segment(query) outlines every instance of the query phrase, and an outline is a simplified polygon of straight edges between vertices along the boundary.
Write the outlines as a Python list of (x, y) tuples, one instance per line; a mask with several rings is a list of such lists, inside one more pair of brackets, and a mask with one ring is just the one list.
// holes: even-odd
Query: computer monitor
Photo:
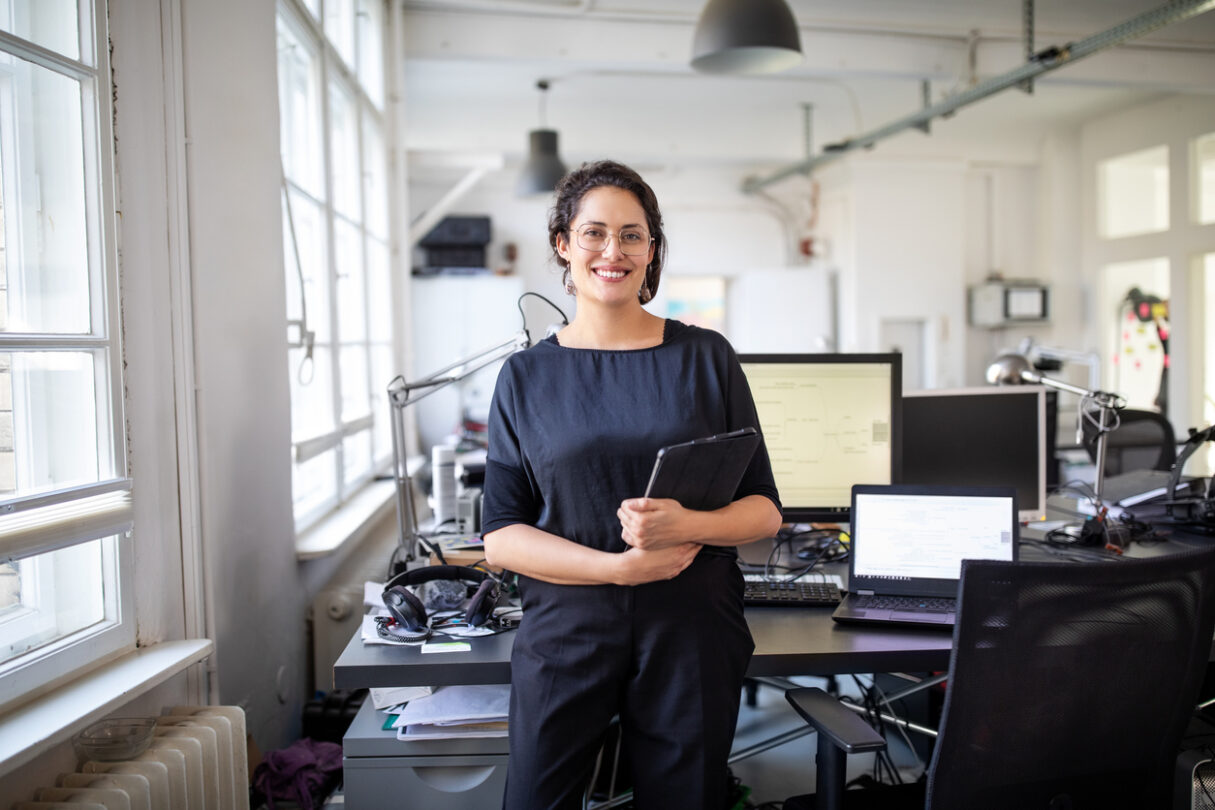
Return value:
[(823, 354), (742, 354), (739, 358), (754, 398), (765, 443), (770, 456), (786, 522), (849, 522), (852, 484), (887, 484), (899, 481), (901, 444), (901, 354)]
[(903, 402), (903, 483), (924, 484), (1013, 486), (1017, 491), (1019, 518), (1025, 522), (1045, 519), (1047, 484), (1047, 422), (1046, 389), (1040, 386), (1019, 385), (1011, 386), (907, 392)]

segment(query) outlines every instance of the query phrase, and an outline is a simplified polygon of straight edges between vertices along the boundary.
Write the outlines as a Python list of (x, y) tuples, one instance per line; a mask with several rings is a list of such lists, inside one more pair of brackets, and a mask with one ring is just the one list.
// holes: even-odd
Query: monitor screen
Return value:
[(1010, 486), (1016, 489), (1021, 521), (1044, 520), (1047, 485), (1046, 449), (1047, 445), (1046, 391), (1042, 386), (1016, 386), (907, 392), (903, 402), (903, 484), (925, 484)]
[(900, 461), (901, 356), (897, 354), (744, 354), (739, 357), (753, 396), (786, 522), (848, 522), (853, 484), (889, 484), (899, 481)]

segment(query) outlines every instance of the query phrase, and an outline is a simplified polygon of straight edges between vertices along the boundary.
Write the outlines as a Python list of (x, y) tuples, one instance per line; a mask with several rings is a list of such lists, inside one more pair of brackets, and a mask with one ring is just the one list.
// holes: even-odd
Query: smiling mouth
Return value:
[(610, 280), (618, 280), (627, 276), (630, 271), (612, 268), (594, 268), (593, 273), (598, 277)]

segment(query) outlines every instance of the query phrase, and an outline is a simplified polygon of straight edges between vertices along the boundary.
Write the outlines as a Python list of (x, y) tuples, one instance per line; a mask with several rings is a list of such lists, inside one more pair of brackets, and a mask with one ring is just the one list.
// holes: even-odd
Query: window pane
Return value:
[(303, 0), (303, 4), (311, 14), (313, 18), (319, 20), (320, 14), (320, 0)]
[(1195, 140), (1193, 167), (1194, 178), (1192, 184), (1196, 194), (1195, 217), (1200, 224), (1207, 224), (1215, 222), (1215, 133), (1210, 133)]
[(346, 438), (343, 442), (343, 482), (345, 487), (349, 488), (360, 481), (369, 478), (372, 472), (372, 462), (370, 448), (370, 431), (364, 431)]
[(8, 55), (0, 54), (0, 195), (4, 212), (4, 274), (0, 282), (6, 302), (0, 329), (12, 332), (88, 333), (90, 329), (89, 275), (81, 109), (81, 87), (77, 81)]
[(0, 565), (0, 664), (106, 620), (106, 589), (115, 589), (117, 580), (112, 567), (106, 560), (112, 558), (113, 538), (106, 538)]
[(93, 354), (84, 352), (0, 352), (0, 491), (21, 496), (54, 488), (94, 482), (115, 476), (108, 433), (102, 425), (107, 425), (108, 404), (97, 397), (98, 383)]
[(338, 218), (334, 225), (337, 270), (338, 336), (342, 344), (365, 340), (367, 335), (366, 302), (366, 287), (363, 264), (362, 235), (358, 228)]
[(361, 182), (359, 162), (358, 111), (352, 96), (341, 84), (331, 82), (330, 105), (331, 141), (330, 150), (333, 175), (333, 199), (335, 210), (355, 222), (361, 222), (360, 200)]
[[(315, 332), (317, 343), (331, 343), (329, 292), (329, 283), (326, 270), (327, 262), (325, 218), (323, 209), (306, 196), (291, 190), (291, 220), (284, 214), (284, 256), (286, 268), (287, 308), (289, 320), (298, 321), (302, 318), (306, 306), (307, 328)], [(297, 253), (292, 243), (291, 222), (298, 245), (298, 267)], [(303, 277), (303, 299), (300, 294), (300, 273)]]
[(366, 416), (370, 410), (370, 388), (368, 377), (369, 354), (366, 345), (344, 346), (341, 351), (342, 421), (346, 422)]
[(369, 336), (371, 340), (376, 342), (391, 343), (393, 334), (392, 325), (392, 290), (390, 270), (390, 252), (387, 244), (369, 238), (367, 246), (368, 300), (368, 314)]
[(1169, 186), (1168, 147), (1160, 146), (1106, 160), (1098, 166), (1098, 182), (1099, 234), (1107, 239), (1167, 230), (1169, 222)]
[(389, 458), (392, 453), (392, 441), (389, 417), (390, 407), (386, 391), (387, 385), (397, 374), (390, 345), (371, 345), (372, 374), (371, 399), (372, 414), (375, 421), (373, 434), (374, 446), (374, 454), (377, 461)]
[(1165, 337), (1168, 333), (1169, 263), (1165, 257), (1147, 260), (1112, 264), (1103, 268), (1100, 300), (1102, 308), (1102, 331), (1108, 336), (1106, 347), (1108, 388), (1126, 398), (1128, 407), (1135, 409), (1159, 410), (1164, 402)]
[(364, 194), (367, 226), (371, 233), (383, 239), (388, 239), (389, 230), (388, 173), (385, 146), (380, 126), (377, 120), (369, 115), (364, 115)]
[(305, 349), (292, 347), (288, 352), (290, 373), (292, 416), (292, 442), (298, 442), (331, 432), (336, 428), (333, 399), (332, 352), (330, 346), (318, 344), (313, 351), (313, 360), (305, 360)]
[(384, 105), (384, 69), (383, 65), (384, 7), (382, 0), (358, 0), (358, 44), (359, 54), (358, 75), (360, 84), (376, 107), (382, 109)]
[(76, 0), (0, 0), (0, 29), (73, 59), (80, 59), (79, 36), (79, 26)]
[(280, 146), (286, 177), (317, 199), (324, 199), (323, 162), (321, 131), (321, 108), (319, 60), (315, 52), (289, 19), (280, 15), (277, 22), (280, 113)]
[(298, 525), (305, 521), (307, 516), (313, 516), (327, 508), (336, 504), (336, 448), (317, 455), (305, 462), (295, 464), (293, 470), (293, 508)]
[(353, 68), (355, 64), (355, 15), (354, 0), (325, 0), (324, 27), (326, 35), (346, 64)]

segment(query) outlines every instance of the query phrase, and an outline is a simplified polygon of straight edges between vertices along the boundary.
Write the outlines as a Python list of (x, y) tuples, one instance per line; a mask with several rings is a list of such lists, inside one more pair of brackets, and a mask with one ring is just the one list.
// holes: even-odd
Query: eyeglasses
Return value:
[(636, 226), (626, 227), (614, 233), (603, 227), (592, 224), (585, 224), (574, 231), (577, 244), (585, 250), (597, 252), (605, 250), (610, 239), (614, 237), (622, 254), (627, 255), (644, 255), (653, 239), (644, 228)]

